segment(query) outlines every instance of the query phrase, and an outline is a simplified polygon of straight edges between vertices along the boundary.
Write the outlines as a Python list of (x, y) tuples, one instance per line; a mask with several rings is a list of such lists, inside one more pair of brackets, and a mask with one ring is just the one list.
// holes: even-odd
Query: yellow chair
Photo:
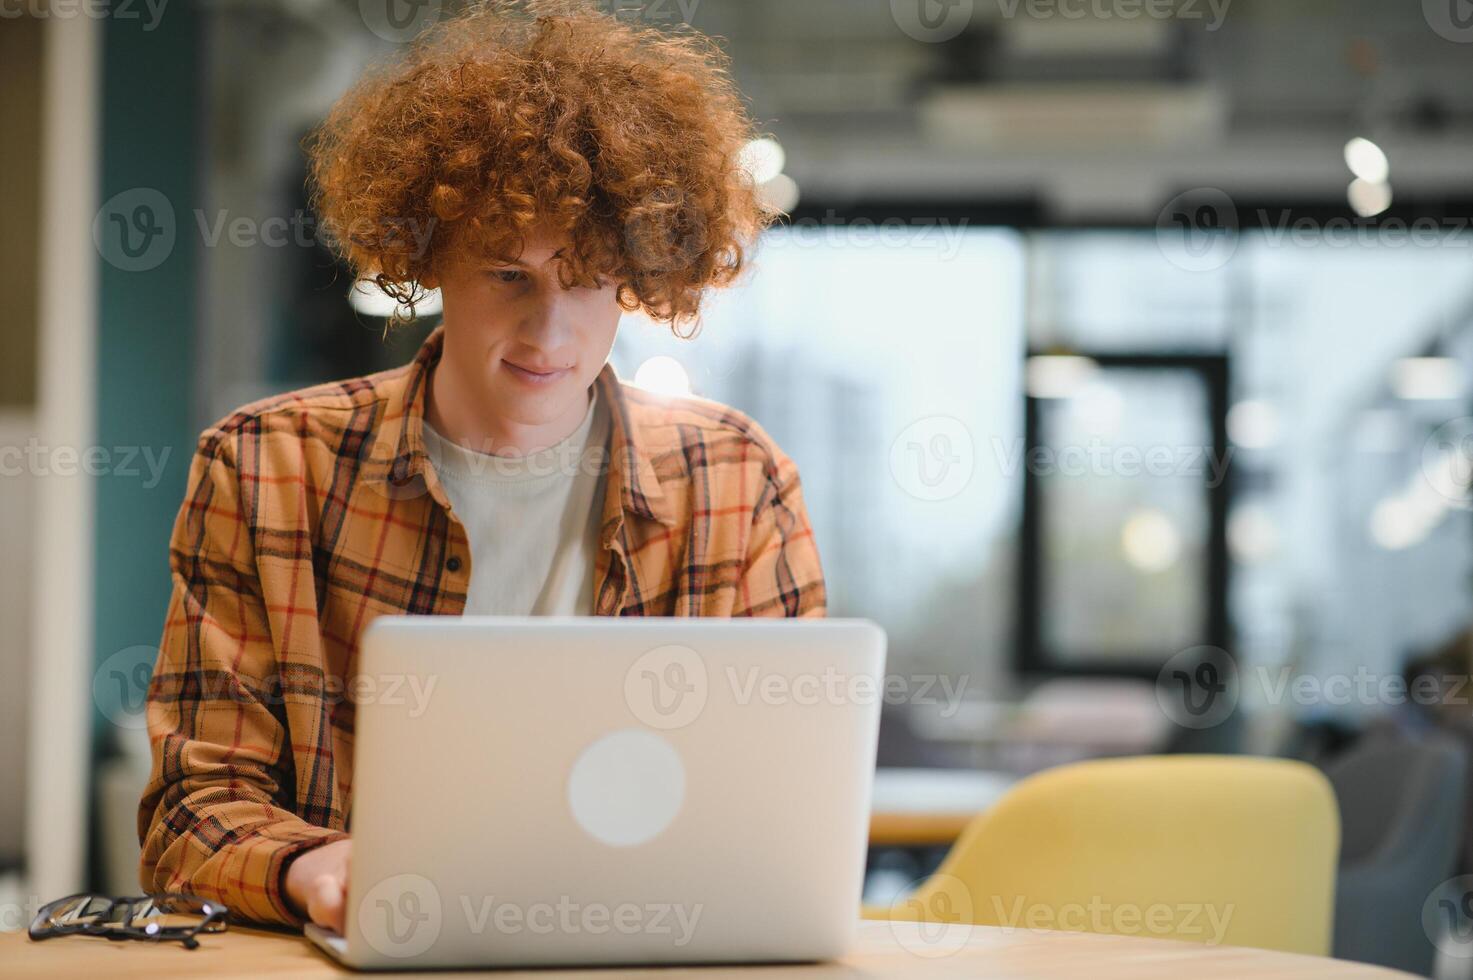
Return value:
[(893, 908), (865, 907), (866, 918), (1127, 934), (1327, 955), (1331, 942), (1335, 872), (1339, 847), (1339, 816), (1331, 784), (1313, 767), (1296, 761), (1223, 756), (1156, 756), (1085, 762), (1048, 770), (1023, 780), (991, 809), (974, 819), (935, 874)]

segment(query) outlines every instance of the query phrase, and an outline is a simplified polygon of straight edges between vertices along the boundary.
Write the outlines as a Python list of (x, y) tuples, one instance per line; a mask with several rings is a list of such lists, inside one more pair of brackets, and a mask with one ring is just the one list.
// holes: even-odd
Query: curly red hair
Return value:
[(558, 273), (563, 286), (616, 282), (620, 307), (674, 323), (696, 318), (704, 289), (729, 284), (742, 270), (758, 233), (778, 214), (765, 208), (742, 162), (742, 149), (756, 134), (721, 51), (711, 39), (691, 30), (663, 31), (601, 12), (584, 0), (477, 3), (418, 38), (402, 60), (367, 74), (343, 96), (307, 141), (313, 202), (327, 240), (354, 270), (409, 307), (450, 263), (469, 255), (502, 262), (516, 258), (532, 225), (547, 226), (570, 242)]

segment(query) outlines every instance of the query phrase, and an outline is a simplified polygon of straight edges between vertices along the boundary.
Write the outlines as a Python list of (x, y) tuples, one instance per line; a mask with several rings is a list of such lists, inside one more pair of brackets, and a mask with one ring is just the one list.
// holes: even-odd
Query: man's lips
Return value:
[(511, 374), (521, 380), (535, 384), (545, 384), (558, 380), (570, 372), (571, 368), (543, 368), (535, 369), (517, 364), (505, 359), (503, 363)]

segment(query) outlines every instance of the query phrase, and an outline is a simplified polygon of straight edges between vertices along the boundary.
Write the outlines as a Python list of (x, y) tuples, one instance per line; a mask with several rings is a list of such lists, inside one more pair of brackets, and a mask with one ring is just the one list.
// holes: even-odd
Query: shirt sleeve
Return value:
[(192, 461), (186, 497), (175, 522), (170, 547), (172, 594), (146, 708), (153, 767), (138, 813), (141, 883), (148, 892), (185, 891), (224, 903), (236, 917), (300, 927), (302, 921), (284, 900), (281, 875), (287, 861), (302, 850), (349, 836), (344, 832), (310, 824), (293, 813), (295, 766), (250, 524), (242, 507), (241, 477), (230, 458), (228, 437), (218, 429), (205, 432)]
[(738, 590), (738, 603), (734, 615), (820, 618), (826, 616), (826, 589), (818, 551), (802, 495), (801, 482), (796, 464), (770, 440), (765, 440), (772, 459), (754, 508), (747, 559)]

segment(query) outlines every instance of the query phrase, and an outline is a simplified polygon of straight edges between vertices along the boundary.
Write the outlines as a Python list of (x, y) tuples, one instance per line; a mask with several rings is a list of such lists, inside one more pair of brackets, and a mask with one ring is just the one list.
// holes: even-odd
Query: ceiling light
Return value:
[(797, 183), (787, 174), (780, 173), (758, 186), (758, 194), (763, 204), (768, 210), (786, 213), (791, 212), (799, 200), (799, 189)]
[[(397, 311), (401, 317), (408, 317), (408, 307), (398, 305), (396, 300), (386, 294), (371, 279), (359, 279), (355, 283), (348, 296), (352, 309), (360, 315), (387, 319)], [(419, 290), (420, 299), (415, 303), (414, 312), (416, 317), (433, 316), (441, 313), (443, 307), (441, 294), (438, 289), (428, 290)]]
[(1366, 138), (1356, 137), (1347, 142), (1344, 148), (1344, 158), (1348, 167), (1356, 177), (1371, 183), (1385, 183), (1389, 176), (1389, 163), (1385, 153), (1377, 144)]
[(1121, 534), (1121, 548), (1128, 562), (1139, 570), (1148, 573), (1158, 573), (1166, 570), (1176, 563), (1181, 551), (1181, 537), (1174, 523), (1165, 513), (1155, 509), (1144, 509), (1135, 513), (1123, 524)]
[(1392, 203), (1392, 192), (1389, 184), (1382, 182), (1373, 182), (1358, 177), (1349, 185), (1347, 196), (1350, 205), (1359, 217), (1368, 218), (1386, 211)]
[(1239, 402), (1231, 407), (1227, 416), (1227, 429), (1230, 439), (1236, 444), (1249, 449), (1264, 449), (1276, 444), (1279, 436), (1279, 418), (1277, 410), (1272, 404), (1263, 400), (1252, 399)]
[(1411, 357), (1397, 360), (1393, 363), (1391, 371), (1391, 389), (1398, 398), (1409, 400), (1444, 400), (1455, 399), (1463, 395), (1464, 379), (1462, 367), (1455, 359), (1447, 357)]
[(1033, 398), (1068, 398), (1079, 392), (1098, 371), (1098, 364), (1092, 358), (1070, 355), (1035, 355), (1027, 359), (1025, 370), (1025, 382), (1027, 394)]
[(760, 185), (773, 179), (781, 173), (785, 164), (785, 152), (782, 147), (774, 138), (762, 137), (751, 141), (745, 145), (740, 154), (741, 167), (750, 175), (753, 182)]
[(657, 355), (644, 361), (635, 372), (634, 385), (652, 393), (673, 396), (689, 395), (691, 391), (690, 379), (687, 371), (675, 358), (665, 355)]
[(1228, 520), (1226, 531), (1228, 545), (1235, 559), (1244, 564), (1255, 564), (1273, 557), (1279, 546), (1279, 532), (1277, 524), (1264, 505), (1241, 505), (1233, 511)]

